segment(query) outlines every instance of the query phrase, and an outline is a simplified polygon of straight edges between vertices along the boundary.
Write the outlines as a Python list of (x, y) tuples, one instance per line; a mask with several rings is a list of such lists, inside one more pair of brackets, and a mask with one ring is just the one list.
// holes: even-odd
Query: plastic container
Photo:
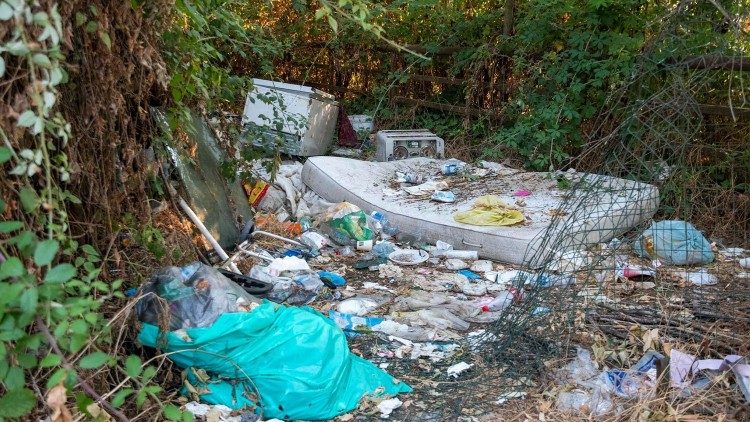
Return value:
[(447, 258), (452, 259), (461, 259), (474, 260), (478, 260), (478, 252), (469, 250), (446, 250), (443, 255)]

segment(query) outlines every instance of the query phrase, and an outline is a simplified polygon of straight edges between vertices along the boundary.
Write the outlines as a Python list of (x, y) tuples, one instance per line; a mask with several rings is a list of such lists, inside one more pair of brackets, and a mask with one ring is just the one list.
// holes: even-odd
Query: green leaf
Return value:
[(61, 381), (66, 378), (67, 374), (68, 374), (68, 370), (64, 368), (58, 368), (48, 380), (46, 385), (47, 389), (49, 389), (56, 385)]
[(5, 21), (10, 19), (14, 16), (14, 12), (12, 8), (8, 3), (4, 2), (0, 3), (0, 20)]
[(35, 287), (30, 287), (23, 292), (19, 300), (20, 304), (21, 310), (26, 313), (34, 313), (36, 310), (38, 302), (38, 289)]
[(31, 110), (26, 110), (20, 114), (17, 122), (18, 126), (25, 127), (29, 127), (33, 126), (36, 122), (37, 118), (35, 113)]
[(131, 388), (126, 388), (117, 392), (113, 397), (111, 403), (114, 407), (118, 408), (124, 404), (125, 399), (135, 391)]
[(338, 31), (338, 24), (334, 17), (330, 15), (328, 15), (327, 18), (329, 25), (335, 33), (336, 32)]
[(99, 351), (88, 354), (80, 360), (78, 364), (81, 368), (86, 369), (94, 369), (99, 367), (105, 364), (109, 357), (106, 353)]
[(134, 355), (129, 355), (125, 362), (125, 370), (128, 376), (135, 378), (141, 373), (141, 361), (139, 357)]
[(39, 365), (40, 368), (53, 367), (60, 365), (62, 362), (61, 358), (59, 355), (52, 353), (54, 354), (50, 354), (43, 358)]
[(144, 403), (146, 399), (146, 392), (142, 390), (141, 390), (137, 392), (136, 397), (136, 404), (137, 408), (141, 408)]
[(4, 384), (7, 390), (14, 390), (21, 389), (25, 384), (25, 379), (23, 370), (17, 366), (10, 367), (3, 381)]
[[(9, 148), (2, 146), (4, 147), (0, 147), (0, 164), (2, 164), (8, 161), (12, 156), (11, 150)], [(0, 56), (0, 77), (2, 77), (4, 70), (4, 62)]]
[(108, 33), (103, 31), (99, 31), (99, 36), (101, 40), (106, 47), (108, 51), (111, 51), (111, 46), (112, 44), (111, 39)]
[(24, 186), (19, 192), (19, 197), (21, 201), (24, 211), (28, 213), (33, 211), (37, 209), (41, 202), (40, 198), (35, 190), (28, 186)]
[(172, 421), (177, 421), (181, 420), (182, 416), (182, 412), (175, 406), (171, 404), (167, 404), (163, 409), (163, 413), (165, 417)]
[(0, 416), (7, 418), (19, 418), (28, 414), (36, 407), (36, 396), (32, 391), (26, 388), (9, 391), (0, 398)]
[(2, 221), (4, 222), (0, 222), (0, 233), (8, 233), (19, 229), (23, 227), (23, 223), (19, 221)]
[(62, 263), (64, 264), (59, 264), (49, 270), (45, 276), (44, 282), (49, 283), (63, 283), (68, 281), (76, 275), (76, 268), (68, 263)]
[(85, 244), (81, 246), (82, 251), (89, 255), (99, 256), (99, 255), (98, 251), (91, 245), (89, 244)]
[(98, 23), (95, 21), (88, 21), (85, 28), (86, 32), (91, 33), (95, 32), (98, 28)]
[(80, 12), (77, 12), (75, 16), (75, 27), (79, 27), (85, 24), (88, 20), (86, 15)]
[(33, 63), (41, 67), (46, 69), (50, 69), (52, 66), (52, 64), (49, 58), (46, 54), (39, 53), (32, 55), (32, 59)]
[(54, 258), (59, 250), (59, 242), (53, 239), (49, 239), (38, 243), (34, 253), (34, 261), (37, 266), (45, 266), (51, 263)]
[(0, 266), (0, 280), (10, 277), (19, 277), (25, 273), (25, 269), (21, 261), (18, 257), (10, 257), (4, 262)]

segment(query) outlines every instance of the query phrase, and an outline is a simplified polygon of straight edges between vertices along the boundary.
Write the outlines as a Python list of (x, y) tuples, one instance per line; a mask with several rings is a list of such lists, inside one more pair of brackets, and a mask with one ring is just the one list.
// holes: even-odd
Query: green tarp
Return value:
[(389, 396), (412, 391), (409, 386), (395, 379), (371, 363), (351, 353), (344, 334), (334, 323), (312, 308), (285, 307), (265, 300), (259, 307), (248, 313), (229, 313), (221, 315), (210, 328), (186, 328), (188, 339), (172, 331), (161, 337), (157, 326), (144, 323), (138, 339), (145, 345), (159, 348), (165, 352), (177, 352), (169, 356), (179, 367), (201, 369), (211, 376), (210, 380), (201, 379), (192, 369), (188, 371), (188, 382), (201, 393), (201, 401), (211, 404), (221, 404), (237, 409), (255, 405), (253, 392), (257, 386), (264, 418), (316, 420), (328, 419), (353, 410), (364, 395)]

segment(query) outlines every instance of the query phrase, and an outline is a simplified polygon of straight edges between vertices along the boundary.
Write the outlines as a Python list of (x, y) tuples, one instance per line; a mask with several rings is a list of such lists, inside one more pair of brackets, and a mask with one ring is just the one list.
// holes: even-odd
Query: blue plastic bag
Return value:
[(634, 245), (635, 252), (640, 256), (659, 260), (668, 265), (689, 265), (694, 264), (699, 265), (708, 264), (714, 260), (714, 254), (708, 241), (697, 229), (689, 223), (677, 220), (668, 220), (653, 223), (636, 241)]
[[(257, 405), (256, 387), (260, 397), (260, 404), (264, 418), (277, 418), (287, 420), (326, 420), (353, 410), (364, 396), (389, 396), (412, 391), (410, 386), (393, 378), (370, 362), (350, 353), (343, 331), (330, 320), (311, 308), (287, 307), (266, 301), (250, 312), (222, 314), (210, 327), (185, 329), (186, 338), (174, 332), (162, 333), (156, 326), (144, 323), (138, 338), (143, 344), (173, 353), (168, 357), (182, 368), (188, 368), (187, 379), (200, 394), (201, 401), (211, 404), (222, 404), (234, 409), (251, 408)], [(210, 379), (206, 380), (191, 369), (203, 369)]]

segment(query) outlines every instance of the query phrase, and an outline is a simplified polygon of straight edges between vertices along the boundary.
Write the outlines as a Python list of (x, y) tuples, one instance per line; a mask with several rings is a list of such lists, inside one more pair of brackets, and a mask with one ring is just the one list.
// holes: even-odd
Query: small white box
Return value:
[(444, 158), (444, 140), (436, 135), (424, 129), (416, 129), (414, 130), (382, 130), (377, 132), (376, 137), (376, 160), (382, 162), (415, 157)]
[[(253, 79), (253, 87), (247, 95), (242, 121), (243, 128), (248, 129), (252, 126), (259, 128), (263, 138), (272, 139), (280, 135), (283, 139), (282, 153), (299, 156), (325, 155), (332, 145), (338, 116), (338, 104), (332, 95), (311, 87), (259, 79)], [(262, 143), (262, 139), (249, 139), (256, 145)], [(274, 126), (277, 121), (282, 123), (280, 130)]]

